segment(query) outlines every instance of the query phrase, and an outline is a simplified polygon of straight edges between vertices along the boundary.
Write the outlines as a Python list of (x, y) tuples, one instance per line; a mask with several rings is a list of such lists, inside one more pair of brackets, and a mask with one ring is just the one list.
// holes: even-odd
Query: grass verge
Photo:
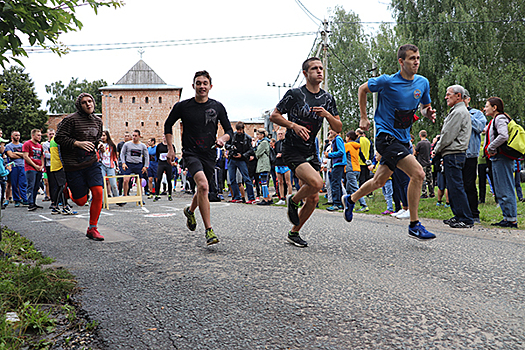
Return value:
[[(448, 219), (454, 216), (451, 209), (440, 206), (436, 206), (437, 200), (436, 198), (426, 198), (424, 199), (420, 199), (419, 209), (418, 213), (420, 218), (426, 218), (442, 220)], [(486, 197), (486, 203), (477, 205), (480, 212), (480, 220), (482, 225), (489, 227), (491, 223), (499, 222), (503, 219), (501, 209), (496, 204), (493, 196), (489, 192)], [(372, 197), (365, 197), (366, 203), (370, 210), (365, 214), (370, 214), (381, 215), (382, 212), (386, 210), (386, 202), (380, 188), (373, 193)], [(525, 218), (523, 215), (525, 212), (525, 203), (518, 201), (517, 207), (518, 219), (518, 228), (525, 228)], [(327, 199), (325, 197), (324, 193), (320, 194), (319, 207), (321, 209), (326, 208)], [(357, 203), (356, 208), (361, 207)]]
[[(75, 277), (64, 268), (54, 268), (49, 266), (55, 260), (44, 256), (36, 250), (32, 242), (11, 230), (1, 226), (2, 239), (0, 243), (0, 250), (8, 254), (0, 254), (0, 349), (18, 350), (23, 349), (50, 349), (60, 341), (62, 348), (72, 348), (77, 333), (88, 326), (85, 321), (78, 318), (79, 306), (71, 297), (77, 291)], [(74, 347), (78, 349), (88, 347)]]

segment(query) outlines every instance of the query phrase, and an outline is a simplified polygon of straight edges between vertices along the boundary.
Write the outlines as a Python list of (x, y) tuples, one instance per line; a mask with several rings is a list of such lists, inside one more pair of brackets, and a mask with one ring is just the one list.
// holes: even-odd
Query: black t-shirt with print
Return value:
[(288, 120), (302, 126), (306, 127), (310, 132), (310, 137), (308, 141), (304, 140), (291, 129), (288, 129), (285, 137), (284, 144), (287, 149), (292, 149), (296, 152), (303, 154), (313, 154), (318, 152), (315, 148), (315, 139), (322, 126), (324, 118), (319, 116), (310, 109), (313, 107), (322, 107), (332, 115), (337, 117), (338, 113), (335, 101), (332, 95), (322, 89), (316, 94), (312, 93), (304, 86), (288, 90), (276, 107), (281, 114), (287, 114)]
[(211, 99), (204, 103), (197, 103), (194, 97), (175, 104), (166, 121), (164, 127), (165, 134), (173, 134), (172, 128), (176, 121), (181, 119), (183, 127), (182, 134), (182, 151), (184, 155), (192, 154), (197, 156), (201, 155), (209, 157), (215, 157), (216, 150), (211, 147), (215, 144), (218, 127), (218, 122), (220, 122), (225, 132), (232, 136), (232, 128), (225, 109), (221, 103), (215, 100)]

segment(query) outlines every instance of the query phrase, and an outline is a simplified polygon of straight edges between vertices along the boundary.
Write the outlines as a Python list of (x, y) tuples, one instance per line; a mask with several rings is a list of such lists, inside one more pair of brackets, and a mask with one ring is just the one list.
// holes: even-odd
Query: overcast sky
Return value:
[[(97, 16), (87, 7), (78, 9), (79, 19), (85, 24), (81, 31), (64, 34), (61, 38), (62, 42), (74, 49), (82, 48), (75, 45), (125, 43), (267, 35), (318, 31), (320, 23), (303, 11), (296, 0), (270, 0), (262, 1), (230, 0), (222, 1), (126, 0), (126, 5), (118, 9), (102, 8)], [(178, 46), (144, 47), (143, 60), (168, 84), (182, 87), (182, 99), (193, 97), (192, 80), (194, 72), (204, 69), (209, 71), (214, 82), (210, 95), (224, 104), (232, 121), (259, 117), (264, 110), (273, 109), (279, 100), (278, 87), (268, 87), (267, 82), (279, 84), (290, 84), (295, 82), (302, 63), (307, 57), (316, 35), (294, 37)], [(141, 58), (137, 48), (132, 49), (74, 52), (62, 57), (49, 53), (33, 53), (22, 60), (36, 87), (38, 97), (45, 102), (49, 97), (45, 91), (45, 85), (61, 80), (66, 86), (73, 77), (90, 81), (103, 79), (111, 85), (117, 82)], [(393, 21), (386, 1), (372, 0), (319, 1), (301, 0), (302, 4), (316, 17), (321, 20), (328, 18), (331, 10), (337, 5), (357, 13), (363, 22)], [(375, 23), (366, 26), (371, 31), (378, 27)], [(280, 96), (284, 95), (285, 89), (280, 88)]]

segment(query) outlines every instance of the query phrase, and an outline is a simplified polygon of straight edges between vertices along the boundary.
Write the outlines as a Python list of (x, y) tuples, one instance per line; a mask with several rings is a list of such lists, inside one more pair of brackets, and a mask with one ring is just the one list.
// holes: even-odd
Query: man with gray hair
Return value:
[(449, 196), (450, 205), (454, 215), (451, 219), (445, 220), (443, 222), (454, 228), (468, 228), (472, 227), (474, 223), (464, 186), (463, 179), (462, 170), (465, 165), (467, 148), (469, 143), (472, 127), (470, 114), (465, 105), (463, 98), (465, 91), (463, 87), (459, 85), (454, 85), (447, 88), (445, 98), (450, 109), (449, 113), (444, 122), (441, 132), (441, 137), (434, 149), (435, 155), (441, 155), (443, 160), (444, 170)]

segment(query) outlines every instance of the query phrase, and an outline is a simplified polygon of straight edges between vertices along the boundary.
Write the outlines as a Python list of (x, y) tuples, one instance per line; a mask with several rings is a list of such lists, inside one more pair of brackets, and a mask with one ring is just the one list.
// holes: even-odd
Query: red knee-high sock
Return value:
[(92, 195), (92, 199), (90, 207), (90, 212), (89, 225), (92, 226), (97, 226), (98, 221), (102, 207), (103, 203), (103, 187), (101, 186), (94, 186), (90, 188)]
[(70, 197), (73, 202), (79, 206), (84, 206), (86, 203), (88, 199), (88, 196), (86, 195), (78, 199), (74, 199), (70, 193)]

